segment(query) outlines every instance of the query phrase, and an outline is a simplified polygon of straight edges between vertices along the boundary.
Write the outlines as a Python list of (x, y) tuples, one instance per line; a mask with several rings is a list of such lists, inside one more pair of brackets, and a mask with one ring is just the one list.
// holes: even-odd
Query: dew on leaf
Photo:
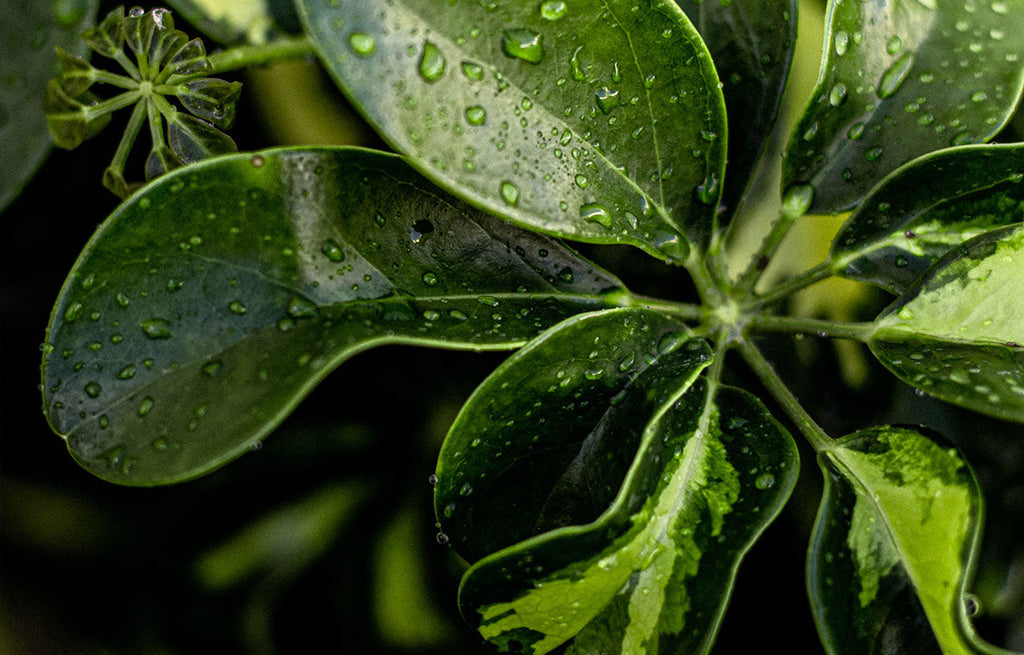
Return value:
[(172, 334), (169, 321), (162, 318), (151, 318), (141, 322), (140, 327), (147, 337), (154, 340), (161, 340), (171, 338)]
[(507, 181), (501, 182), (500, 193), (505, 203), (510, 206), (515, 206), (518, 204), (520, 193), (519, 188), (511, 182)]
[(133, 378), (136, 373), (136, 366), (133, 364), (129, 364), (122, 369), (117, 375), (117, 379), (129, 379)]
[(430, 41), (426, 41), (423, 50), (419, 64), (419, 72), (422, 78), (428, 82), (434, 82), (440, 79), (444, 75), (446, 67), (446, 60), (438, 47)]
[(429, 286), (435, 286), (439, 280), (437, 275), (430, 271), (426, 271), (428, 272), (423, 273), (422, 278), (423, 283)]
[(838, 56), (842, 56), (847, 52), (849, 41), (849, 34), (844, 31), (838, 31), (835, 36), (834, 41), (835, 52)]
[(619, 91), (610, 89), (604, 87), (595, 92), (595, 94), (597, 103), (602, 112), (608, 115), (614, 107), (618, 104)]
[(843, 104), (847, 97), (847, 88), (843, 83), (839, 82), (832, 87), (829, 96), (829, 101), (832, 106), (837, 107)]
[(484, 107), (477, 105), (466, 108), (465, 113), (466, 119), (470, 124), (479, 126), (484, 124), (486, 120), (486, 111)]
[(153, 408), (154, 404), (154, 398), (147, 396), (141, 402), (138, 408), (137, 412), (138, 416), (143, 417), (147, 416)]
[(605, 207), (597, 203), (588, 203), (580, 206), (580, 217), (587, 222), (599, 224), (609, 230), (612, 226), (612, 216)]
[(507, 57), (520, 59), (533, 64), (538, 64), (542, 61), (544, 53), (540, 34), (526, 29), (517, 28), (503, 30), (501, 41), (502, 49)]
[(212, 361), (203, 366), (202, 371), (207, 377), (214, 378), (218, 377), (223, 367), (222, 361)]
[(375, 50), (376, 42), (374, 36), (359, 32), (355, 32), (350, 35), (349, 44), (354, 52), (361, 56), (371, 56)]
[(771, 488), (775, 483), (775, 477), (770, 473), (764, 473), (755, 478), (755, 487), (760, 490), (765, 490)]
[(461, 68), (466, 77), (474, 81), (479, 81), (483, 79), (483, 74), (484, 72), (482, 66), (472, 62), (462, 62)]
[(83, 305), (78, 302), (74, 302), (69, 305), (64, 314), (64, 320), (70, 323), (75, 321), (80, 317), (83, 312)]
[(94, 381), (90, 381), (85, 385), (84, 390), (87, 395), (92, 398), (98, 398), (102, 391), (102, 387), (98, 383)]
[(247, 313), (247, 307), (239, 300), (234, 300), (229, 303), (229, 310), (233, 313), (237, 315), (241, 315)]
[(339, 263), (345, 260), (345, 255), (341, 247), (332, 239), (327, 239), (323, 244), (321, 251), (326, 256), (333, 262)]
[(564, 0), (547, 0), (541, 5), (540, 12), (542, 17), (547, 20), (554, 21), (561, 19), (567, 14), (567, 7)]
[(897, 59), (885, 72), (880, 79), (876, 92), (879, 98), (885, 99), (895, 94), (909, 74), (914, 62), (914, 58), (912, 52), (906, 52)]
[(295, 296), (289, 300), (286, 310), (287, 314), (293, 318), (308, 318), (315, 317), (318, 313), (316, 305), (309, 301), (299, 296)]

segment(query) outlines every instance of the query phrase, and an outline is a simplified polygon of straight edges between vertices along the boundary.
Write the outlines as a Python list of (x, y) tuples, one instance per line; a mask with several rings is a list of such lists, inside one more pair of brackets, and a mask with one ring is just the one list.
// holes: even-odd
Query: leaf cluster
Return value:
[[(128, 485), (168, 484), (206, 474), (261, 442), (325, 376), (358, 352), (389, 343), (475, 351), (515, 351), (467, 399), (444, 440), (432, 480), (439, 538), (469, 563), (458, 594), (462, 615), (495, 650), (516, 653), (708, 652), (715, 642), (742, 559), (790, 499), (800, 466), (794, 431), (812, 447), (826, 481), (807, 561), (807, 588), (822, 643), (829, 653), (1002, 652), (975, 635), (967, 602), (983, 523), (979, 485), (961, 451), (925, 426), (877, 425), (835, 439), (819, 426), (764, 354), (764, 334), (795, 333), (859, 341), (893, 375), (927, 395), (1004, 422), (1024, 423), (1024, 143), (995, 139), (1016, 113), (1024, 85), (1024, 2), (828, 2), (820, 76), (778, 163), (763, 156), (775, 129), (795, 47), (798, 6), (794, 0), (711, 2), (546, 0), (539, 3), (299, 0), (294, 4), (305, 38), (338, 87), (396, 153), (308, 145), (240, 154), (218, 128), (230, 124), (239, 86), (204, 76), (218, 72), (200, 43), (175, 30), (166, 10), (115, 12), (84, 36), (95, 52), (119, 62), (127, 77), (101, 71), (61, 50), (61, 75), (47, 87), (46, 113), (57, 144), (72, 148), (96, 132), (114, 109), (138, 102), (105, 184), (123, 196), (130, 192), (121, 175), (126, 151), (146, 118), (153, 138), (145, 186), (127, 198), (93, 235), (60, 292), (44, 343), (42, 378), (45, 416), (79, 463), (101, 478)], [(632, 247), (668, 264), (696, 293), (681, 302), (639, 295), (568, 242)], [(834, 276), (881, 288), (891, 302), (870, 322), (823, 321), (785, 313), (793, 294)], [(763, 274), (795, 225), (849, 210), (822, 263), (772, 285)], [(746, 266), (735, 266), (737, 235), (772, 210), (751, 191), (761, 166), (781, 177), (778, 214)], [(127, 89), (104, 102), (87, 94), (97, 81)], [(761, 386), (745, 390), (732, 366), (742, 360)], [(192, 116), (176, 111), (163, 96), (175, 95)], [(260, 61), (256, 45), (238, 55)]]

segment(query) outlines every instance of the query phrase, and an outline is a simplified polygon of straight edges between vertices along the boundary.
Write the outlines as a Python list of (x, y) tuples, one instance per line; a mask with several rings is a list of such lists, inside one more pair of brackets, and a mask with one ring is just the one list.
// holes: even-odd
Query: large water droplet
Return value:
[(914, 62), (914, 58), (912, 52), (906, 52), (895, 61), (883, 74), (879, 82), (876, 92), (879, 98), (887, 98), (895, 94), (909, 74)]
[(84, 390), (89, 397), (94, 398), (98, 398), (102, 391), (102, 387), (98, 383), (94, 381), (90, 381), (85, 385)]
[(350, 35), (349, 42), (351, 47), (354, 52), (361, 56), (371, 56), (375, 50), (376, 44), (374, 36), (359, 32), (355, 32)]
[(573, 78), (578, 81), (581, 81), (585, 79), (585, 73), (582, 65), (579, 59), (579, 53), (583, 50), (583, 46), (579, 46), (574, 51), (570, 61), (571, 69)]
[(434, 272), (428, 271), (422, 274), (422, 279), (423, 283), (429, 286), (435, 286), (439, 280), (437, 275)]
[(541, 35), (535, 32), (526, 29), (516, 28), (503, 31), (501, 43), (504, 54), (511, 58), (517, 58), (533, 64), (540, 64), (544, 54)]
[(341, 247), (332, 239), (327, 239), (322, 246), (322, 252), (333, 262), (339, 263), (345, 260), (345, 255)]
[(760, 490), (767, 490), (775, 484), (775, 477), (770, 473), (764, 473), (755, 478), (755, 487)]
[(154, 405), (154, 398), (147, 396), (141, 402), (137, 410), (138, 416), (143, 417), (149, 414), (152, 409)]
[(75, 321), (80, 318), (83, 312), (83, 305), (78, 302), (74, 302), (69, 305), (64, 314), (64, 320), (70, 323)]
[(419, 71), (424, 80), (428, 82), (435, 82), (443, 76), (446, 66), (446, 61), (438, 46), (428, 41), (424, 43), (424, 47), (419, 64)]
[(148, 338), (156, 340), (167, 339), (171, 338), (172, 334), (169, 321), (161, 318), (151, 318), (140, 323), (140, 327)]
[(462, 62), (462, 71), (466, 77), (474, 81), (479, 81), (483, 79), (484, 72), (482, 66), (472, 62)]
[(241, 315), (247, 313), (247, 308), (244, 303), (239, 300), (234, 300), (229, 303), (229, 310), (233, 313), (237, 315)]
[(813, 202), (815, 191), (814, 185), (804, 184), (794, 184), (789, 187), (784, 194), (783, 199), (783, 211), (784, 215), (794, 218), (805, 215)]
[(829, 101), (832, 106), (837, 107), (843, 104), (847, 97), (847, 88), (843, 83), (838, 82), (831, 89), (829, 97)]
[(501, 184), (500, 191), (502, 197), (506, 204), (510, 206), (516, 206), (519, 200), (520, 194), (519, 188), (511, 182), (507, 181), (503, 181)]
[(605, 207), (597, 203), (588, 203), (580, 206), (580, 216), (585, 222), (597, 223), (609, 230), (612, 226), (612, 216)]
[(606, 114), (610, 113), (613, 108), (618, 104), (619, 91), (610, 89), (605, 87), (598, 90), (595, 94), (598, 105), (602, 112)]
[(848, 33), (844, 31), (838, 31), (834, 38), (834, 43), (835, 51), (838, 56), (843, 56), (847, 51), (850, 39)]
[(564, 17), (567, 12), (567, 7), (564, 0), (547, 0), (541, 5), (540, 12), (543, 18), (550, 21), (555, 21)]
[(473, 125), (483, 125), (486, 120), (486, 110), (480, 105), (468, 107), (465, 111), (466, 121)]

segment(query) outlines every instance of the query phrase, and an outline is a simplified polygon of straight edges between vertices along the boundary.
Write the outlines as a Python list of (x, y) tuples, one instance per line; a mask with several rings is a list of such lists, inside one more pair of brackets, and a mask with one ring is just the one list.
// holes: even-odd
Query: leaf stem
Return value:
[(137, 89), (121, 93), (115, 96), (92, 105), (88, 105), (85, 109), (88, 119), (92, 119), (109, 113), (113, 113), (121, 109), (132, 105), (139, 101), (142, 93)]
[(834, 442), (806, 411), (782, 380), (771, 364), (756, 346), (746, 340), (738, 340), (738, 348), (747, 363), (758, 376), (816, 452), (820, 453), (831, 450)]
[(634, 307), (640, 307), (657, 311), (688, 321), (703, 321), (707, 318), (705, 309), (698, 305), (687, 303), (669, 301), (662, 299), (632, 294), (630, 305)]
[(130, 151), (141, 129), (146, 116), (146, 103), (139, 103), (135, 106), (110, 165), (108, 168), (116, 172), (119, 176), (123, 176), (124, 168)]
[(166, 82), (172, 86), (193, 79), (236, 70), (247, 67), (271, 64), (281, 61), (309, 56), (315, 54), (312, 44), (307, 37), (280, 38), (265, 44), (239, 46), (213, 53), (207, 57), (213, 70), (184, 75), (172, 75)]
[(861, 342), (867, 342), (874, 330), (874, 323), (849, 323), (784, 316), (756, 315), (749, 320), (746, 325), (754, 331), (773, 332), (784, 332), (806, 334), (813, 334), (825, 338), (834, 338), (849, 339)]
[(771, 260), (775, 255), (784, 240), (797, 219), (803, 216), (809, 208), (813, 200), (814, 190), (810, 185), (795, 185), (785, 193), (779, 218), (775, 222), (759, 248), (752, 258), (747, 268), (737, 280), (736, 289), (745, 294), (752, 293)]
[(835, 275), (835, 269), (833, 262), (829, 259), (804, 272), (798, 276), (780, 284), (764, 294), (755, 296), (751, 300), (749, 304), (759, 307), (780, 301), (806, 288)]

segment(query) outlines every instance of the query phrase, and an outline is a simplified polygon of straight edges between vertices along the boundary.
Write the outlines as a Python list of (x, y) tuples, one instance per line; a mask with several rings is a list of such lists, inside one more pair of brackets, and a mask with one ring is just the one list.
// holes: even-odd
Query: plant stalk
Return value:
[(746, 361), (817, 453), (825, 452), (831, 449), (834, 442), (807, 412), (785, 384), (773, 367), (756, 346), (746, 340), (738, 340), (738, 349)]
[(271, 64), (286, 60), (301, 58), (315, 54), (312, 44), (307, 37), (280, 38), (262, 45), (247, 45), (235, 47), (213, 53), (207, 57), (213, 70), (184, 75), (172, 75), (166, 82), (171, 85), (198, 78), (237, 70), (248, 67)]
[(814, 334), (820, 337), (848, 339), (865, 343), (869, 340), (874, 330), (874, 323), (849, 323), (785, 316), (758, 315), (751, 318), (746, 325), (753, 330), (764, 332), (783, 332), (803, 334)]

